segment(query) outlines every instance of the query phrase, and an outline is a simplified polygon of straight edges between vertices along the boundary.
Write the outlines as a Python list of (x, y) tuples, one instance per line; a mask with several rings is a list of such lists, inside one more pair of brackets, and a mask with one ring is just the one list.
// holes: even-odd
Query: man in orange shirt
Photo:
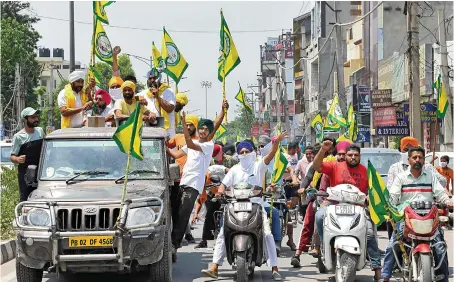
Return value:
[(451, 190), (454, 186), (453, 177), (454, 179), (453, 173), (453, 169), (452, 169), (448, 167), (449, 161), (449, 156), (445, 155), (440, 158), (440, 166), (437, 166), (436, 168), (439, 173), (445, 177), (447, 182), (446, 187), (447, 192), (450, 197), (452, 195)]

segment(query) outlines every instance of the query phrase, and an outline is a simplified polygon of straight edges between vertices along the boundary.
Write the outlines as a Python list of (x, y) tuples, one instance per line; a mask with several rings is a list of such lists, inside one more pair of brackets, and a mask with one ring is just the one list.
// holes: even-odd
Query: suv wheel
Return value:
[(41, 282), (42, 280), (43, 274), (43, 270), (41, 269), (36, 269), (27, 267), (21, 264), (17, 258), (16, 260), (16, 277), (18, 282)]
[(166, 233), (164, 240), (163, 255), (161, 260), (155, 263), (150, 266), (150, 280), (154, 282), (165, 282), (172, 281), (172, 258), (170, 234), (170, 227)]

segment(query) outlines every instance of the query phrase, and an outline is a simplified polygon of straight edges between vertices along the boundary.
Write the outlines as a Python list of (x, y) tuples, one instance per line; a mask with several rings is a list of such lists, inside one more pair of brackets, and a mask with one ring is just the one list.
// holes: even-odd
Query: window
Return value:
[(350, 28), (349, 31), (349, 40), (353, 40), (353, 28)]

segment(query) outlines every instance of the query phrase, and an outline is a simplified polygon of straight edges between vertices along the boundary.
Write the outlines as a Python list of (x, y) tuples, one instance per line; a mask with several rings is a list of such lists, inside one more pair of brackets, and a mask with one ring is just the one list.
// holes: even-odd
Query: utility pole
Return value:
[[(279, 61), (276, 56), (276, 73), (275, 71), (276, 77), (276, 102), (275, 104), (276, 106), (277, 124), (280, 128), (281, 120), (281, 91), (282, 87), (281, 83), (280, 74), (281, 69), (280, 66)], [(278, 127), (277, 125), (276, 127), (276, 136)]]
[[(343, 60), (342, 27), (340, 26), (336, 26), (336, 53), (337, 77), (337, 90), (339, 97), (339, 105), (344, 113), (348, 112), (347, 111), (347, 107), (345, 94), (344, 71)], [(334, 1), (334, 8), (335, 18), (336, 24), (339, 23), (338, 14), (341, 10), (337, 10), (336, 5), (337, 1)]]
[[(438, 6), (437, 10), (438, 16), (439, 43), (440, 48), (439, 51), (441, 58), (442, 84), (445, 89), (448, 96), (448, 100), (449, 104), (443, 124), (444, 134), (444, 144), (445, 148), (444, 151), (451, 152), (453, 151), (453, 122), (452, 117), (453, 113), (451, 109), (451, 105), (453, 105), (453, 102), (451, 90), (449, 83), (449, 76), (448, 55), (446, 43), (446, 39), (445, 16), (444, 12), (445, 6), (445, 2), (443, 2), (443, 7)], [(435, 142), (437, 142), (437, 136), (435, 136)]]
[(290, 34), (284, 34), (282, 31), (282, 37), (281, 52), (280, 50), (281, 56), (281, 65), (280, 69), (281, 73), (282, 93), (284, 101), (284, 108), (283, 106), (284, 117), (285, 129), (290, 138), (288, 139), (292, 140), (292, 133), (290, 129), (289, 122), (289, 112), (288, 97), (285, 73), (285, 58), (287, 47), (287, 39), (290, 46), (291, 45), (290, 38)]
[(206, 99), (205, 103), (206, 105), (205, 114), (207, 115), (204, 117), (208, 119), (208, 98), (207, 91), (208, 93), (208, 88), (211, 88), (212, 87), (212, 83), (209, 81), (201, 81), (201, 87), (204, 88), (205, 88)]
[(262, 95), (262, 78), (259, 76), (257, 76), (259, 99), (259, 107), (257, 112), (258, 114), (259, 132), (260, 137), (263, 134), (262, 129), (263, 119), (263, 115), (260, 109), (261, 109), (262, 105), (262, 99), (264, 98)]
[(423, 144), (423, 140), (421, 132), (420, 96), (420, 67), (419, 44), (419, 25), (417, 21), (418, 5), (413, 1), (407, 1), (407, 34), (409, 51), (407, 52), (408, 58), (409, 80), (410, 92), (409, 90), (410, 118), (410, 135), (418, 140), (419, 144)]
[(69, 3), (70, 19), (70, 72), (73, 72), (75, 69), (75, 44), (74, 25), (74, 1), (70, 1)]
[(21, 123), (22, 122), (21, 113), (22, 109), (21, 108), (21, 88), (20, 90), (21, 82), (20, 67), (18, 63), (16, 63), (15, 74), (15, 88), (14, 86), (15, 91), (14, 96), (15, 94), (16, 122), (17, 122), (14, 127), (13, 125), (14, 131), (13, 133), (17, 132), (18, 130), (22, 128)]
[(53, 122), (54, 118), (54, 107), (53, 103), (54, 83), (54, 68), (53, 61), (51, 61), (50, 66), (50, 76), (49, 95), (49, 117), (48, 124), (51, 128), (52, 127), (54, 126)]

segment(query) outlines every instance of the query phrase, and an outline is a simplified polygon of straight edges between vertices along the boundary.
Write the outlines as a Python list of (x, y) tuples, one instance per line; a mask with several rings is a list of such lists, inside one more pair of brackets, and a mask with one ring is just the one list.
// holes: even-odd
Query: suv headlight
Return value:
[(40, 208), (31, 208), (26, 214), (26, 221), (29, 225), (39, 227), (43, 227), (50, 226), (50, 214), (49, 210), (44, 209)]
[(156, 220), (157, 214), (159, 211), (160, 207), (144, 207), (140, 208), (130, 209), (128, 212), (126, 223), (126, 228), (138, 225), (146, 224), (154, 222)]

